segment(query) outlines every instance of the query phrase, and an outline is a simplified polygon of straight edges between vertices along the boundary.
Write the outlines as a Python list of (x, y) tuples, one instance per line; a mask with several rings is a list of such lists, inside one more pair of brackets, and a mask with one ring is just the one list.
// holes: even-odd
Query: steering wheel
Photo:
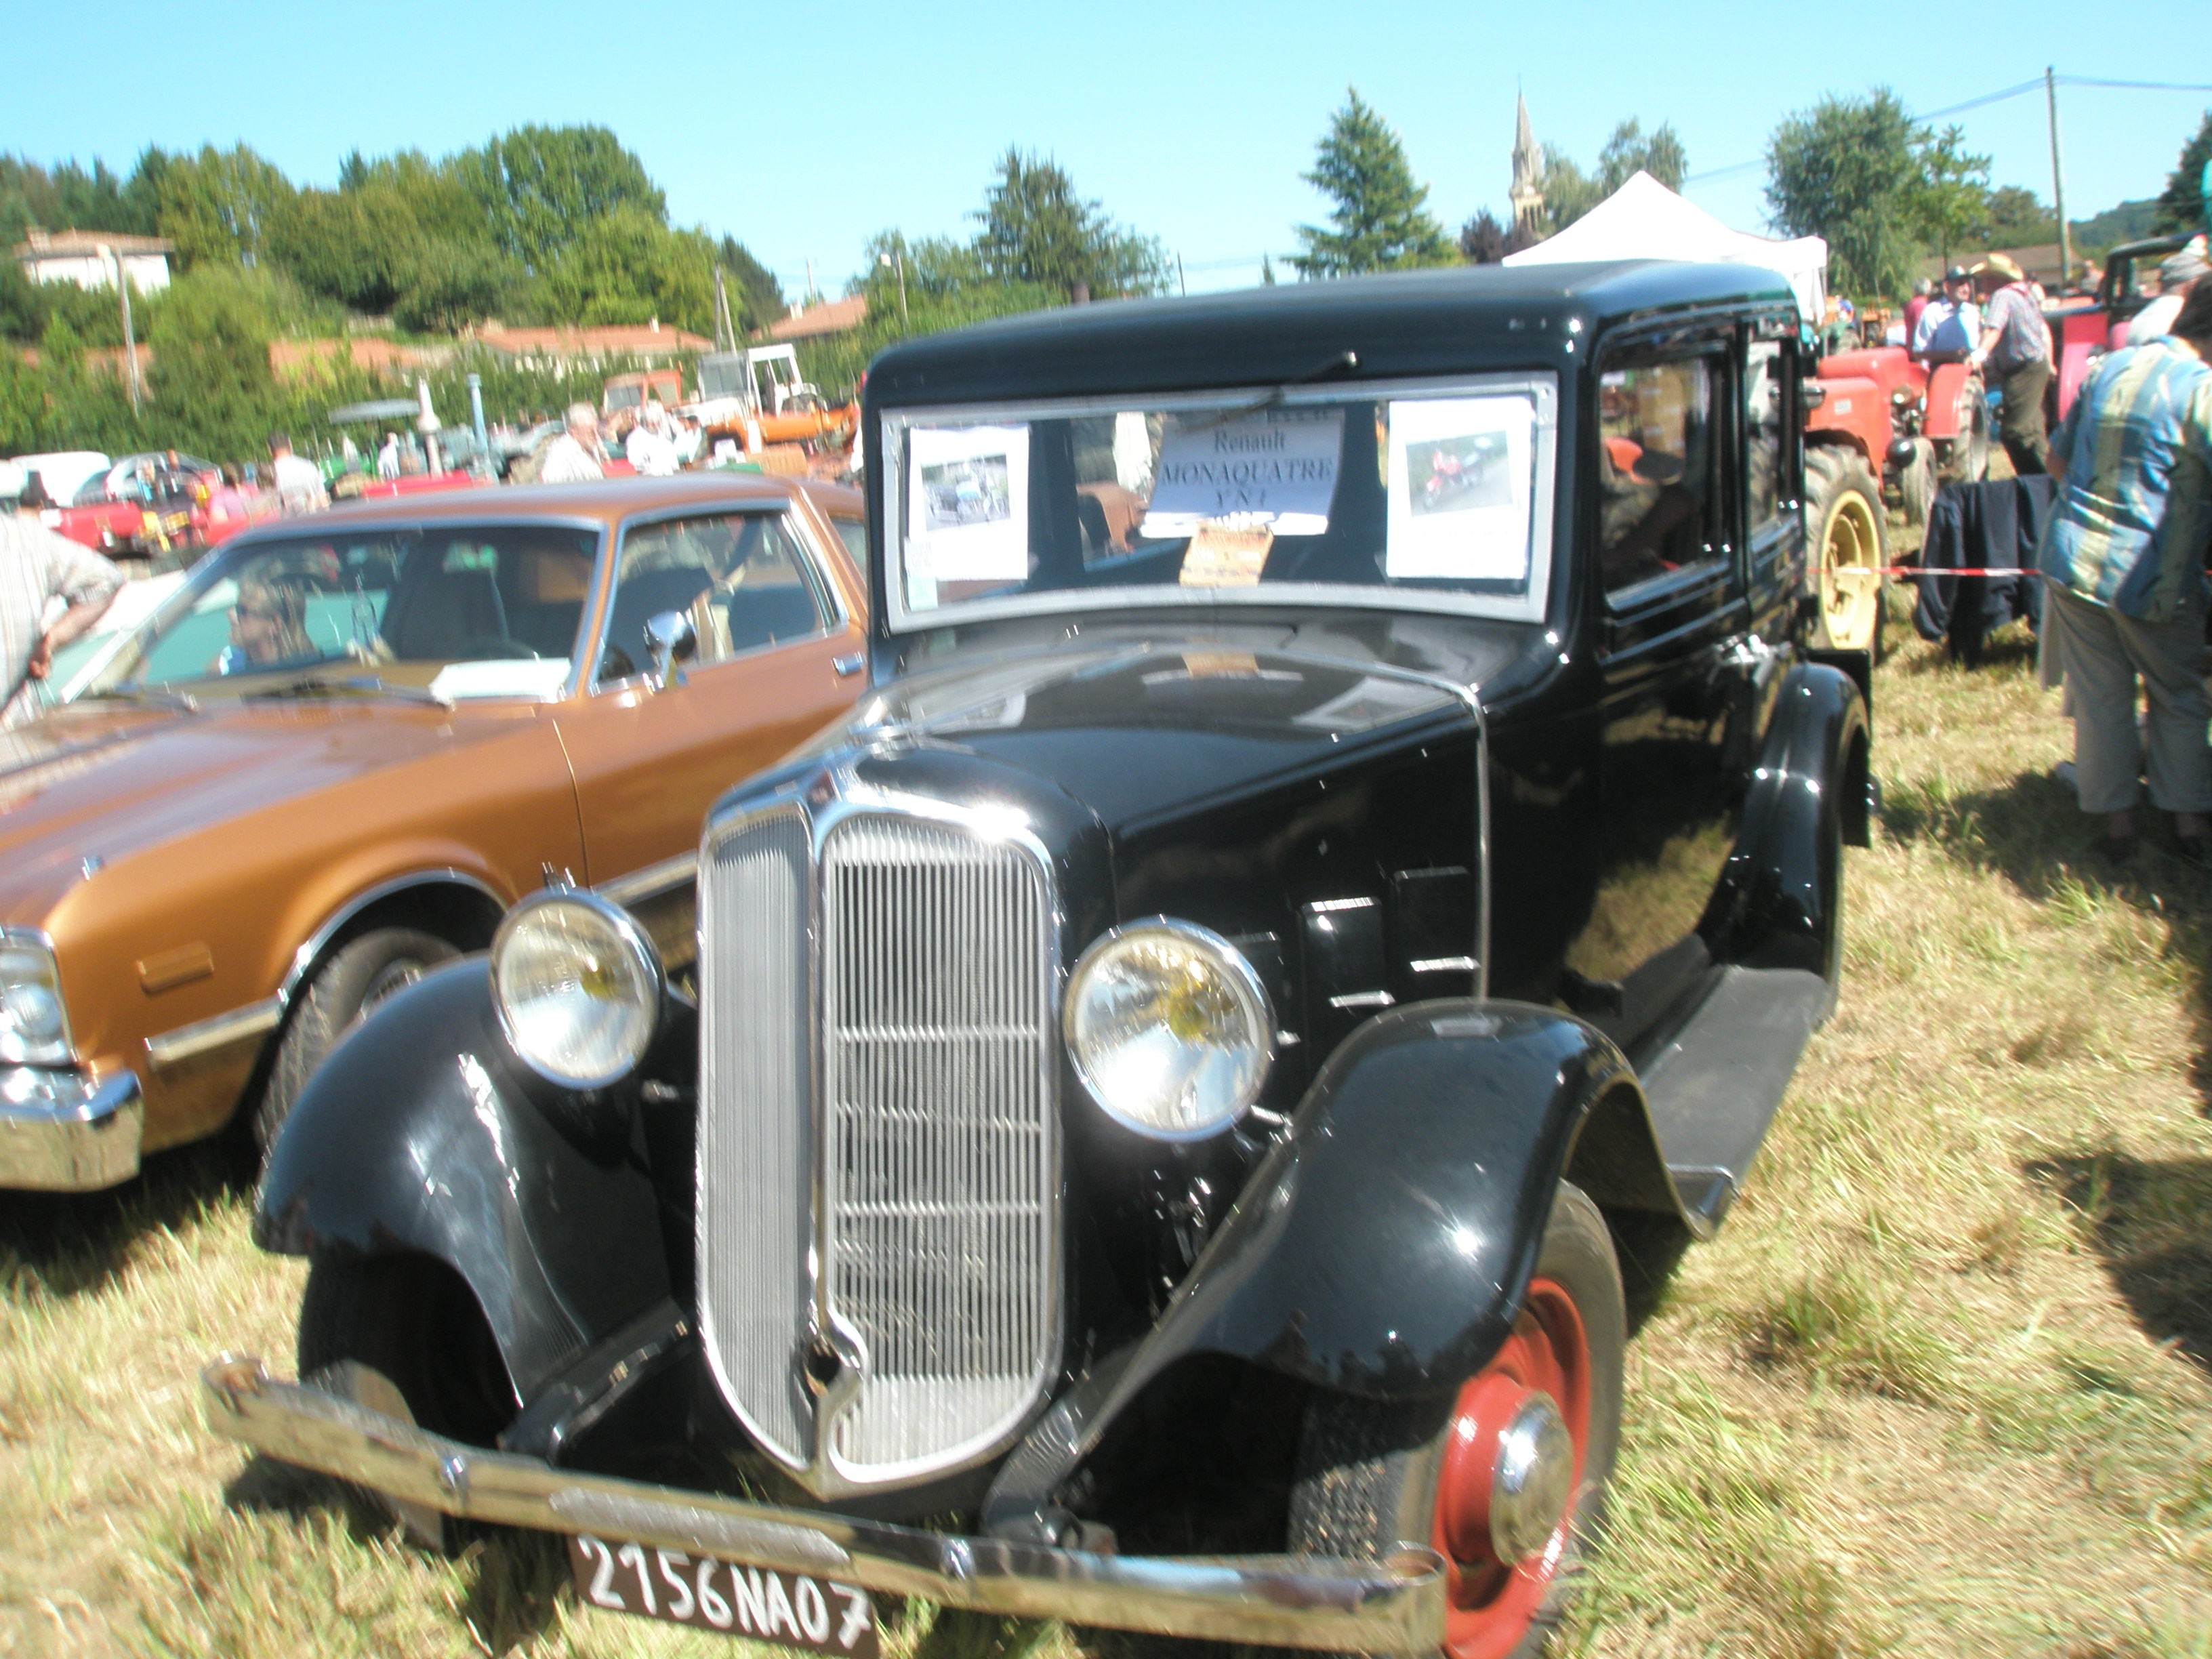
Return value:
[(482, 635), (463, 640), (453, 648), (453, 658), (457, 660), (514, 659), (538, 659), (541, 653), (524, 642), (504, 636)]

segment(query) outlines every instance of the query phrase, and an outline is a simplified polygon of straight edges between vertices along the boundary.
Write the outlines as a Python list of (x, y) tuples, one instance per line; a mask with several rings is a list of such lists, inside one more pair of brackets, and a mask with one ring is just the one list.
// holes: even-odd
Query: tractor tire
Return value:
[(1813, 647), (1818, 650), (1866, 650), (1879, 662), (1882, 653), (1884, 568), (1888, 563), (1885, 514), (1879, 483), (1859, 453), (1842, 445), (1820, 445), (1806, 451), (1805, 470), (1808, 578), (1818, 600)]
[(1987, 478), (1991, 441), (1991, 423), (1984, 386), (1978, 376), (1968, 379), (1960, 395), (1963, 412), (1960, 436), (1952, 440), (1938, 474), (1942, 483), (1978, 483)]
[(1937, 485), (1932, 445), (1926, 439), (1915, 439), (1913, 459), (1901, 471), (1899, 480), (1901, 503), (1915, 551), (1924, 540), (1928, 519), (1935, 500)]

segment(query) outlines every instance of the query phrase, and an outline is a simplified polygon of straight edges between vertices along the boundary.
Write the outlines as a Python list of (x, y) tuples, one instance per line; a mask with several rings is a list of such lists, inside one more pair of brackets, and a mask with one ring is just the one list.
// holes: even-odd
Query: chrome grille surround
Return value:
[[(700, 860), (701, 1073), (698, 1230), (702, 1335), (724, 1396), (760, 1443), (819, 1495), (908, 1483), (988, 1458), (1012, 1440), (1057, 1373), (1061, 1316), (1057, 1028), (1061, 949), (1049, 857), (1019, 818), (861, 790), (849, 774), (823, 774), (804, 796), (710, 823)], [(806, 1363), (833, 1354), (836, 1376), (809, 1386)], [(795, 915), (805, 917), (798, 957), (786, 951)], [(769, 883), (758, 872), (765, 858), (782, 873)]]

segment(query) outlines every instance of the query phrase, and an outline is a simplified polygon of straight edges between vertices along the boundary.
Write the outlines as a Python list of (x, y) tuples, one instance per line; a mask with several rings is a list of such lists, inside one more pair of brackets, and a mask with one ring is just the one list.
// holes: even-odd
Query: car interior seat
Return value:
[(431, 564), (418, 580), (403, 582), (386, 611), (380, 631), (398, 660), (453, 660), (466, 654), (463, 647), (471, 641), (507, 638), (507, 613), (491, 570), (480, 568), (447, 568), (441, 562)]
[(623, 574), (617, 586), (599, 679), (602, 684), (643, 671), (653, 658), (644, 636), (645, 623), (651, 617), (664, 611), (686, 611), (711, 582), (709, 574), (696, 564)]
[(823, 623), (812, 595), (802, 582), (770, 585), (742, 585), (730, 593), (726, 610), (729, 630), (729, 650), (736, 653), (804, 637), (821, 631)]

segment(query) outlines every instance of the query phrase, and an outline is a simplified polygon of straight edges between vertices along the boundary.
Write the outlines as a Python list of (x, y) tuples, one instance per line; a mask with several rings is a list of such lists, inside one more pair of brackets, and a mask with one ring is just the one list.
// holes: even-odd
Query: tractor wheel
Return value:
[(1855, 451), (1827, 444), (1806, 452), (1806, 526), (1813, 582), (1818, 597), (1818, 616), (1813, 643), (1816, 649), (1868, 651), (1878, 660), (1881, 653), (1883, 568), (1887, 562), (1883, 508), (1879, 487), (1866, 463)]
[(1937, 488), (1932, 445), (1926, 439), (1915, 439), (1913, 459), (1899, 474), (1899, 495), (1910, 532), (1916, 546), (1925, 539), (1926, 525)]
[(1990, 411), (1984, 384), (1978, 376), (1969, 376), (1960, 394), (1960, 415), (1958, 436), (1952, 439), (1939, 473), (1942, 483), (1977, 483), (1987, 478), (1991, 437)]

